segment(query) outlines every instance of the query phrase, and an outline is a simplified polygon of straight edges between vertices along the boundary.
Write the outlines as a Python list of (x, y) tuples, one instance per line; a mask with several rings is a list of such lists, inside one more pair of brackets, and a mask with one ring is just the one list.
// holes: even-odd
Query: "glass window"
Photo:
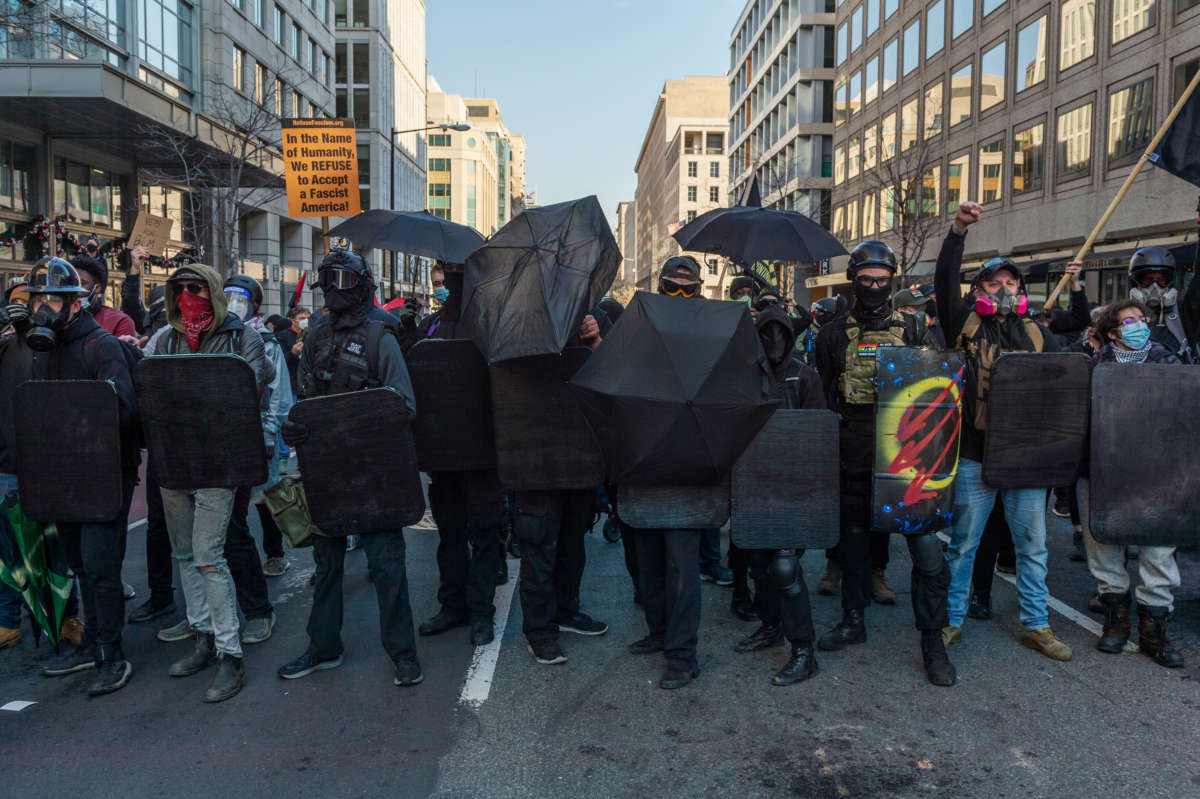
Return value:
[(861, 5), (852, 12), (850, 22), (850, 37), (849, 52), (854, 52), (862, 45), (864, 29), (864, 12)]
[(845, 150), (844, 145), (839, 144), (834, 149), (834, 155), (833, 174), (834, 184), (838, 185), (844, 182), (846, 169), (845, 160)]
[(885, 232), (894, 228), (895, 224), (895, 213), (894, 192), (889, 188), (880, 189), (879, 196), (879, 229), (881, 233)]
[(943, 84), (941, 80), (926, 88), (924, 96), (924, 132), (923, 137), (927, 139), (940, 133), (943, 128)]
[(284, 116), (283, 101), (284, 94), (285, 92), (283, 82), (277, 77), (274, 82), (273, 93), (273, 98), (274, 112), (276, 116)]
[(256, 63), (255, 66), (254, 89), (254, 98), (260, 105), (264, 102), (266, 90), (267, 78), (267, 73), (266, 69), (262, 64)]
[(141, 35), (138, 43), (139, 55), (144, 61), (167, 75), (188, 85), (192, 83), (192, 7), (187, 3), (170, 0), (146, 0), (140, 8), (140, 21)]
[(845, 209), (843, 205), (838, 205), (833, 212), (832, 230), (836, 236), (844, 241), (848, 239), (845, 229)]
[(1059, 69), (1064, 70), (1094, 55), (1095, 49), (1095, 0), (1064, 0), (1060, 10), (1060, 50)]
[(1117, 43), (1141, 31), (1154, 26), (1157, 20), (1157, 0), (1115, 0), (1113, 8), (1112, 42)]
[(895, 85), (898, 79), (898, 68), (899, 46), (898, 39), (894, 38), (884, 46), (882, 60), (882, 71), (881, 94), (891, 87)]
[(862, 219), (862, 236), (867, 237), (875, 234), (876, 222), (876, 195), (873, 193), (863, 196), (861, 213)]
[(866, 19), (865, 23), (866, 27), (865, 34), (868, 38), (879, 28), (879, 20), (880, 4), (879, 0), (867, 0), (866, 5)]
[(719, 203), (719, 187), (709, 187), (709, 201), (712, 203)]
[(866, 62), (865, 73), (864, 105), (871, 102), (877, 98), (879, 94), (879, 56), (873, 56)]
[(884, 0), (883, 5), (883, 13), (884, 19), (887, 19), (896, 13), (899, 8), (899, 0)]
[(720, 178), (720, 163), (716, 161), (710, 162), (709, 176), (712, 178)]
[(838, 26), (836, 36), (836, 61), (837, 65), (841, 65), (845, 60), (848, 53), (848, 34), (846, 22)]
[(687, 175), (690, 179), (698, 176), (698, 162), (694, 161), (687, 161)]
[(344, 85), (347, 81), (348, 68), (347, 61), (347, 44), (344, 42), (338, 42), (335, 46), (335, 83)]
[(896, 121), (897, 117), (894, 111), (883, 116), (881, 124), (881, 133), (879, 159), (880, 162), (888, 160), (896, 153)]
[(308, 57), (307, 65), (314, 74), (318, 74), (320, 66), (320, 52), (317, 43), (313, 40), (309, 38)]
[(302, 30), (298, 24), (292, 23), (291, 46), (290, 51), (292, 56), (296, 61), (300, 61), (301, 53)]
[(1045, 37), (1047, 32), (1046, 17), (1042, 16), (1029, 23), (1017, 32), (1017, 53), (1015, 83), (1018, 93), (1043, 81), (1046, 73), (1046, 44)]
[(849, 84), (849, 112), (851, 116), (861, 111), (862, 105), (862, 71), (857, 71), (852, 74)]
[(901, 151), (905, 151), (917, 143), (919, 118), (918, 97), (913, 97), (902, 105), (901, 114), (900, 147)]
[(266, 0), (254, 0), (254, 21), (257, 26), (263, 27), (266, 19)]
[(979, 167), (980, 183), (979, 190), (980, 202), (984, 204), (1001, 200), (1003, 196), (1003, 175), (1004, 139), (1000, 137), (979, 147)]
[(981, 57), (980, 101), (979, 108), (981, 113), (987, 109), (1004, 102), (1005, 98), (1006, 58), (1006, 41), (1001, 41), (993, 47), (984, 52)]
[(1043, 146), (1044, 125), (1039, 123), (1014, 133), (1013, 142), (1013, 195), (1041, 191), (1044, 160)]
[(1067, 180), (1089, 174), (1091, 163), (1091, 149), (1093, 104), (1089, 103), (1058, 115), (1056, 130), (1057, 153), (1056, 162), (1056, 175), (1059, 180)]
[(369, 55), (369, 44), (356, 42), (353, 46), (353, 84), (370, 84)]
[(972, 27), (974, 19), (974, 0), (953, 0), (952, 39), (956, 38), (967, 31)]
[(903, 75), (907, 75), (918, 67), (920, 63), (920, 17), (913, 20), (905, 29), (903, 35)]
[(352, 0), (352, 19), (353, 27), (369, 27), (369, 4), (368, 0)]
[(719, 155), (723, 154), (724, 146), (724, 133), (712, 133), (710, 132), (705, 134), (705, 151), (707, 155)]
[(864, 173), (875, 168), (878, 162), (878, 149), (879, 145), (878, 138), (878, 126), (874, 124), (870, 124), (864, 131), (863, 138), (862, 168)]
[(969, 178), (970, 160), (969, 153), (964, 153), (960, 156), (950, 160), (947, 166), (947, 180), (945, 198), (944, 213), (953, 214), (961, 203), (969, 199)]
[(856, 199), (847, 203), (846, 210), (846, 234), (850, 240), (856, 240), (859, 238), (857, 213), (858, 207), (858, 201)]
[(33, 170), (36, 162), (33, 148), (0, 140), (0, 206), (16, 211), (25, 212), (32, 210)]
[(1200, 0), (1176, 0), (1176, 16), (1194, 7), (1198, 4), (1200, 4)]
[(686, 194), (688, 202), (697, 202), (698, 191), (696, 186), (688, 186)]
[(951, 127), (970, 119), (973, 93), (972, 85), (973, 67), (972, 62), (968, 62), (951, 74), (950, 87), (950, 99), (949, 123)]
[(983, 0), (982, 4), (983, 10), (983, 16), (985, 17), (1003, 5), (1007, 0)]
[(231, 70), (232, 84), (235, 89), (240, 90), (244, 90), (244, 59), (245, 55), (243, 50), (235, 44), (232, 49), (232, 59)]
[(285, 34), (286, 30), (284, 13), (279, 5), (274, 6), (273, 30), (274, 40), (278, 45), (283, 46), (285, 39)]
[(835, 126), (841, 125), (847, 121), (848, 117), (848, 101), (847, 96), (848, 88), (846, 84), (842, 84), (836, 89), (835, 112)]
[(847, 173), (847, 180), (852, 179), (859, 175), (861, 164), (861, 141), (859, 136), (855, 135), (849, 139), (847, 149), (848, 160)]
[(345, 27), (347, 24), (347, 0), (335, 0), (335, 27)]
[(697, 218), (697, 210), (688, 210), (686, 220), (689, 223), (693, 221)]
[(355, 88), (353, 91), (353, 117), (356, 128), (365, 128), (370, 127), (370, 88)]
[(1136, 161), (1148, 144), (1153, 132), (1152, 124), (1153, 120), (1154, 78), (1150, 77), (1110, 95), (1108, 119), (1108, 167), (1125, 165)]
[(931, 166), (922, 175), (920, 193), (920, 217), (936, 216), (939, 212), (940, 206), (939, 198), (940, 188), (940, 166)]
[(945, 25), (945, 0), (939, 0), (927, 9), (926, 25), (925, 57), (928, 59), (942, 50), (944, 45)]
[(1200, 68), (1200, 58), (1195, 58), (1185, 62), (1177, 62), (1174, 71), (1174, 75), (1172, 89), (1172, 103), (1177, 102), (1181, 95)]

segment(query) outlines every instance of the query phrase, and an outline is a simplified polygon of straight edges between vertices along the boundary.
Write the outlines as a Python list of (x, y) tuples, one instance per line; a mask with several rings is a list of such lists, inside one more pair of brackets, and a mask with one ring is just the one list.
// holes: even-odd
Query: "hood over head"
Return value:
[(202, 338), (206, 337), (224, 324), (227, 313), (227, 305), (223, 292), (224, 280), (216, 269), (207, 265), (195, 263), (179, 267), (168, 277), (168, 287), (164, 294), (167, 321), (173, 328), (181, 333), (185, 332), (181, 314), (177, 302), (177, 293), (169, 288), (169, 284), (180, 279), (187, 278), (204, 281), (208, 285), (213, 311), (213, 321), (201, 335)]
[(791, 358), (797, 337), (796, 331), (791, 318), (778, 305), (768, 305), (758, 313), (755, 324), (767, 358), (773, 370), (779, 371)]

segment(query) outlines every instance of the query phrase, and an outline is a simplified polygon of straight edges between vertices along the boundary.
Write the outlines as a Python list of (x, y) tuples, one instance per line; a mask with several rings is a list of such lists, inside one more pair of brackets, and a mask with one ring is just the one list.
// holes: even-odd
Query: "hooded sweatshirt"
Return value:
[(768, 361), (784, 401), (783, 407), (789, 409), (825, 409), (826, 405), (821, 383), (816, 371), (802, 363), (795, 355), (794, 348), (797, 332), (792, 318), (777, 306), (771, 305), (760, 311), (755, 323), (761, 337), (771, 325), (783, 332), (785, 347), (783, 360), (777, 364), (772, 362), (768, 352)]

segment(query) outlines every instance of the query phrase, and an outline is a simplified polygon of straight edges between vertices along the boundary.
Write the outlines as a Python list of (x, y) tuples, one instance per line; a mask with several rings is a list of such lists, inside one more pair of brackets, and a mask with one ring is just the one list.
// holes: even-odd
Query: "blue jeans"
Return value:
[[(1021, 622), (1026, 629), (1041, 629), (1049, 626), (1047, 605), (1048, 591), (1046, 584), (1047, 560), (1045, 516), (1047, 496), (1045, 489), (999, 490), (1016, 552), (1016, 568)], [(966, 613), (975, 555), (998, 491), (983, 484), (979, 462), (963, 458), (959, 462), (955, 491), (955, 519), (946, 556), (951, 574), (951, 583), (948, 596), (950, 625), (961, 627)]]
[[(5, 583), (0, 582), (0, 627), (11, 629), (19, 628), (21, 620), (22, 597)], [(0, 500), (17, 492), (17, 478), (15, 474), (0, 472)]]

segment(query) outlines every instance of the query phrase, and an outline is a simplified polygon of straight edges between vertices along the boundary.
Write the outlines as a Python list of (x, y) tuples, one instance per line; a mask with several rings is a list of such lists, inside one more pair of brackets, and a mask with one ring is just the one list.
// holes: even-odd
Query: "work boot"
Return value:
[(1167, 626), (1170, 616), (1170, 609), (1165, 607), (1151, 607), (1138, 602), (1139, 624), (1139, 646), (1141, 651), (1160, 665), (1169, 668), (1178, 668), (1184, 665), (1184, 658), (1174, 647), (1168, 638)]
[(212, 633), (198, 633), (195, 637), (195, 644), (193, 652), (171, 665), (169, 669), (169, 675), (173, 677), (186, 677), (200, 672), (216, 659), (215, 641)]
[(842, 571), (839, 565), (832, 559), (828, 559), (825, 572), (818, 583), (817, 588), (817, 594), (827, 596), (837, 596), (840, 592), (840, 583), (842, 575)]
[(1072, 549), (1068, 556), (1070, 560), (1078, 562), (1085, 562), (1087, 559), (1086, 551), (1084, 545), (1081, 526), (1076, 525), (1073, 532), (1072, 539)]
[(290, 565), (289, 561), (282, 555), (277, 557), (269, 557), (263, 565), (263, 572), (264, 576), (271, 578), (282, 576), (286, 572)]
[(962, 628), (958, 626), (949, 625), (942, 628), (941, 635), (943, 643), (943, 647), (947, 647), (951, 645), (962, 641)]
[(461, 614), (443, 606), (436, 615), (420, 625), (418, 631), (421, 636), (430, 636), (443, 633), (460, 626), (467, 626), (470, 620), (466, 614)]
[(162, 597), (155, 597), (152, 593), (152, 597), (132, 612), (127, 621), (132, 624), (146, 623), (155, 619), (175, 612), (176, 607), (172, 596)]
[(471, 622), (470, 644), (474, 647), (484, 646), (491, 643), (494, 639), (494, 628), (492, 620), (485, 618), (478, 618)]
[(773, 685), (784, 686), (795, 684), (815, 675), (819, 670), (812, 644), (800, 645), (793, 642), (789, 661), (773, 676), (771, 681)]
[(895, 603), (896, 596), (894, 592), (887, 583), (885, 575), (885, 570), (881, 568), (872, 569), (872, 597), (876, 603), (890, 605)]
[(971, 592), (967, 613), (968, 617), (980, 620), (989, 620), (992, 618), (991, 599), (990, 594)]
[(921, 634), (921, 649), (926, 673), (931, 684), (948, 687), (956, 684), (956, 669), (949, 660), (945, 648), (942, 632), (937, 630), (924, 630)]
[(756, 620), (757, 616), (754, 610), (754, 603), (748, 587), (749, 586), (735, 586), (730, 606), (731, 613), (737, 618), (744, 621), (751, 621)]
[(114, 692), (125, 686), (128, 682), (132, 674), (132, 666), (124, 657), (119, 647), (101, 647), (99, 651), (99, 660), (97, 664), (97, 675), (88, 690), (89, 696), (94, 697)]
[(844, 609), (843, 620), (818, 640), (818, 648), (825, 651), (839, 651), (848, 645), (865, 643), (867, 639), (863, 610), (859, 609)]
[(69, 617), (64, 619), (60, 628), (60, 641), (67, 642), (76, 647), (81, 646), (83, 641), (84, 624), (81, 619), (74, 617)]
[(22, 639), (20, 628), (12, 628), (0, 627), (0, 649), (14, 647), (20, 643)]
[(51, 659), (42, 669), (42, 675), (46, 677), (64, 676), (96, 667), (98, 658), (97, 650), (95, 646), (85, 641), (84, 645), (78, 646), (68, 645), (65, 651)]
[(783, 644), (784, 638), (780, 625), (771, 626), (763, 624), (753, 633), (739, 641), (734, 647), (734, 652), (743, 653), (775, 647)]
[(1068, 645), (1056, 636), (1049, 627), (1033, 630), (1024, 630), (1021, 636), (1021, 643), (1026, 647), (1037, 650), (1049, 658), (1061, 661), (1068, 661), (1072, 659), (1073, 652)]
[(203, 701), (207, 703), (215, 703), (227, 700), (239, 693), (245, 683), (245, 675), (243, 658), (222, 652), (217, 657), (217, 668), (212, 680), (203, 697)]
[(1117, 654), (1121, 653), (1131, 633), (1131, 596), (1127, 593), (1105, 593), (1100, 595), (1105, 615), (1102, 637), (1096, 642), (1096, 647), (1099, 651), (1112, 654)]
[(659, 687), (668, 690), (672, 690), (684, 687), (692, 681), (695, 677), (699, 676), (699, 670), (686, 671), (673, 668), (669, 668), (660, 678)]

